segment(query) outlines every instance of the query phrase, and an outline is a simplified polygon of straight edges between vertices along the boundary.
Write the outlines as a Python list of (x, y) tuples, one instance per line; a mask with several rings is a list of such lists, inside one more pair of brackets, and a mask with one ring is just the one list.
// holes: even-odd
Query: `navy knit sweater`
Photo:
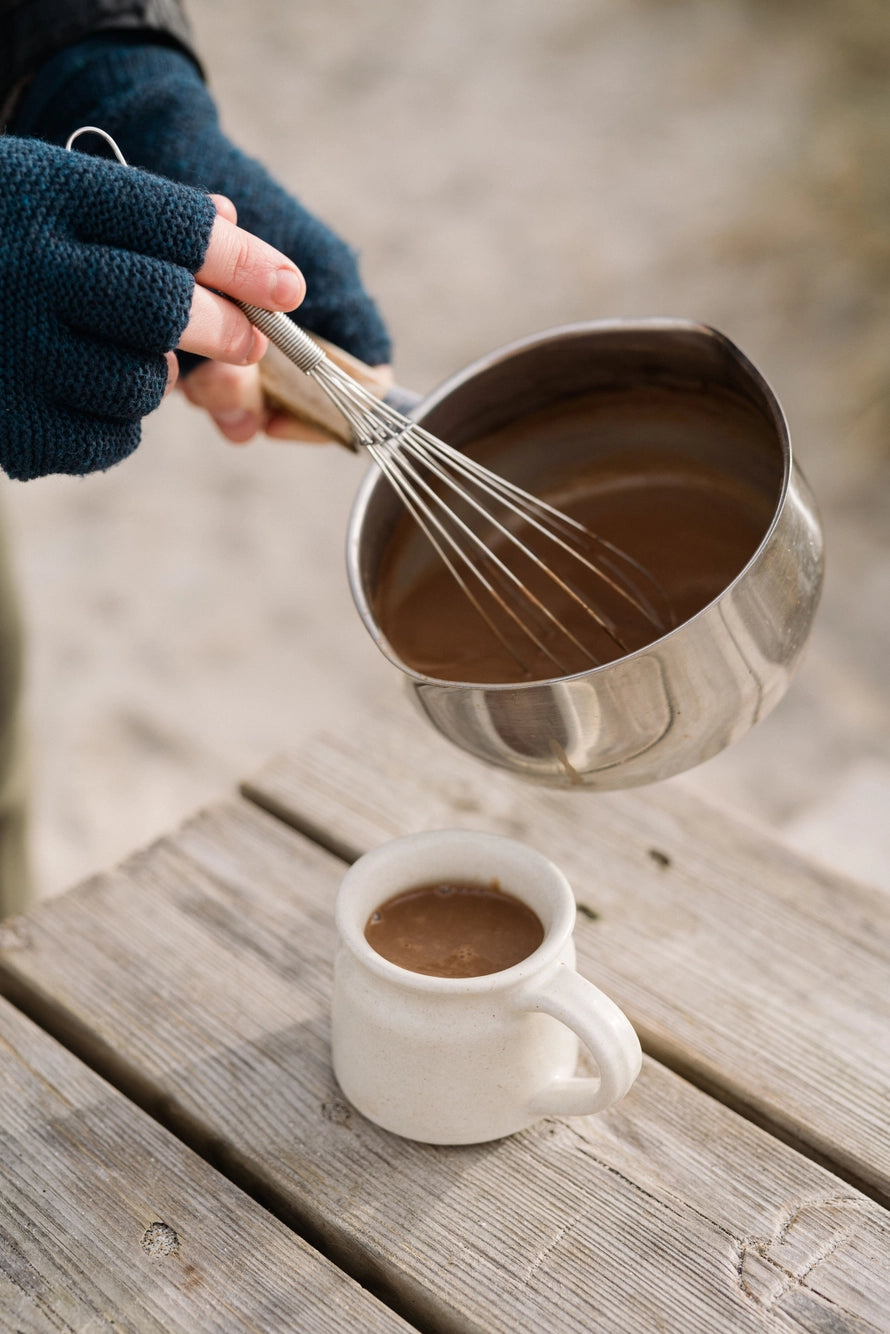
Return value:
[[(187, 322), (194, 275), (204, 257), (214, 213), (205, 191), (226, 194), (237, 205), (239, 225), (269, 241), (299, 264), (307, 280), (307, 296), (299, 311), (300, 323), (373, 364), (390, 360), (390, 344), (379, 313), (361, 284), (355, 253), (270, 176), (264, 167), (234, 146), (220, 128), (216, 107), (194, 62), (184, 52), (116, 34), (91, 38), (57, 55), (36, 76), (0, 145), (0, 461), (11, 477), (28, 478), (51, 472), (82, 473), (117, 462), (138, 445), (140, 419), (159, 403), (164, 388), (163, 351), (174, 348)], [(73, 130), (91, 123), (112, 134), (132, 168), (58, 148)], [(180, 357), (186, 372), (192, 360)]]

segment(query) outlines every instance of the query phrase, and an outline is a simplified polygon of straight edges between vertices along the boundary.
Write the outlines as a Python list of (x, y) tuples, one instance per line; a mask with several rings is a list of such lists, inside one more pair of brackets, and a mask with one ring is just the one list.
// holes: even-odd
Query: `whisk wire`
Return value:
[[(517, 574), (489, 547), (483, 537), (450, 508), (442, 506), (441, 496), (412, 463), (413, 450), (400, 449), (397, 438), (383, 448), (374, 444), (367, 448), (405, 503), (410, 495), (412, 515), (473, 604), (504, 646), (521, 665), (521, 659), (496, 622), (474, 594), (470, 585), (447, 556), (431, 530), (435, 531), (466, 569), (467, 573), (489, 593), (505, 616), (561, 671), (562, 663), (547, 644), (521, 616), (484, 572), (486, 566), (492, 568), (539, 613), (583, 654), (594, 661), (586, 648), (519, 578)], [(432, 473), (472, 506), (493, 528), (515, 541), (514, 536), (468, 492), (459, 486), (456, 480), (431, 460), (427, 462)], [(474, 560), (449, 529), (449, 525), (458, 530), (478, 553), (484, 563)], [(430, 496), (434, 505), (426, 504), (420, 493)], [(532, 552), (526, 551), (528, 557), (534, 559)]]
[[(554, 571), (503, 522), (457, 479), (466, 474), (463, 469), (454, 474), (448, 472), (435, 458), (436, 451), (426, 448), (425, 432), (419, 430), (403, 453), (421, 460), (433, 475), (479, 515), (490, 529), (497, 532), (543, 574), (591, 614), (599, 626), (623, 648), (609, 623), (585, 603), (573, 588)], [(493, 565), (534, 610), (562, 634), (591, 662), (596, 662), (589, 650), (547, 606), (491, 548), (486, 538), (448, 510), (449, 517), (461, 530), (477, 551), (483, 562)], [(560, 660), (533, 635), (527, 622), (523, 622), (492, 585), (485, 580), (486, 586), (498, 602), (502, 610), (561, 668)], [(466, 470), (483, 493), (497, 497), (497, 489), (485, 480), (485, 469), (478, 477), (473, 470)], [(471, 562), (473, 573), (482, 580), (481, 568)], [(438, 497), (437, 492), (419, 479), (430, 495)]]
[[(371, 421), (363, 414), (370, 414), (379, 439), (393, 439), (392, 430), (398, 429), (398, 441), (426, 462), (454, 490), (453, 478), (434, 460), (448, 461), (455, 473), (475, 482), (483, 492), (511, 507), (543, 536), (563, 549), (595, 577), (603, 581), (620, 597), (630, 602), (660, 632), (671, 622), (671, 614), (666, 605), (658, 612), (636, 583), (632, 584), (627, 573), (618, 574), (611, 558), (622, 561), (634, 571), (634, 578), (650, 584), (657, 597), (666, 604), (663, 592), (647, 570), (631, 556), (600, 536), (591, 532), (577, 520), (497, 474), (412, 422), (357, 384), (352, 398), (361, 401), (362, 410), (359, 422), (353, 414), (346, 418), (354, 430), (365, 429), (365, 444), (369, 443)], [(558, 582), (564, 591), (614, 639), (614, 626), (586, 602), (571, 585), (563, 581), (509, 529), (498, 527), (525, 556)], [(560, 528), (588, 547), (592, 545), (606, 554), (596, 563), (582, 550), (560, 535)], [(309, 373), (319, 381), (331, 379), (338, 390), (340, 373), (328, 378), (329, 363), (320, 365)], [(487, 519), (492, 517), (477, 504), (476, 509)], [(615, 639), (619, 647), (626, 648), (619, 638)], [(541, 521), (541, 515), (549, 521), (550, 527)]]
[(500, 595), (486, 576), (449, 532), (442, 516), (424, 502), (405, 475), (404, 462), (391, 457), (384, 447), (371, 445), (369, 451), (409, 513), (472, 605), (520, 668), (524, 668), (524, 663), (515, 646), (501, 629), (449, 553), (453, 554), (473, 579), (483, 587), (523, 634), (560, 669), (560, 664), (549, 649), (521, 619), (516, 611)]
[[(427, 438), (438, 452), (445, 451), (456, 469), (476, 480), (482, 489), (507, 503), (544, 537), (560, 547), (621, 597), (629, 601), (657, 628), (661, 629), (673, 618), (663, 591), (642, 564), (607, 540), (589, 530), (577, 520), (544, 500), (529, 493), (455, 449), (418, 428), (418, 438)], [(636, 577), (652, 585), (653, 591), (665, 602), (661, 617), (649, 600), (636, 585), (630, 585), (628, 575), (617, 574), (610, 557), (617, 558), (633, 569)], [(583, 547), (592, 545), (609, 554), (596, 563), (588, 556)], [(566, 590), (598, 620), (596, 612), (567, 585)], [(583, 546), (573, 545), (572, 540), (583, 542)], [(542, 520), (542, 516), (550, 522), (549, 528)]]

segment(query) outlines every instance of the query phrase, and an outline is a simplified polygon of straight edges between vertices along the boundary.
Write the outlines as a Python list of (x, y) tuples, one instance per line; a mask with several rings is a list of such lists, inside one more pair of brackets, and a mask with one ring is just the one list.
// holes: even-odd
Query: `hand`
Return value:
[(80, 474), (111, 467), (139, 444), (141, 419), (157, 407), (178, 369), (171, 347), (214, 357), (241, 367), (257, 362), (269, 344), (226, 295), (277, 310), (293, 309), (306, 293), (303, 276), (288, 256), (236, 226), (230, 203), (136, 169), (34, 140), (0, 135), (0, 283), (9, 316), (0, 327), (0, 400), (3, 404), (0, 464), (9, 475), (22, 480), (55, 472)]
[[(271, 296), (271, 259), (243, 236), (261, 237), (280, 254), (297, 259), (309, 293), (299, 312), (302, 326), (373, 366), (390, 360), (389, 338), (376, 306), (362, 285), (356, 254), (253, 159), (239, 150), (220, 129), (216, 107), (192, 58), (172, 48), (127, 38), (124, 32), (113, 38), (105, 33), (61, 51), (39, 71), (16, 107), (10, 133), (0, 138), (0, 220), (8, 224), (9, 246), (0, 247), (0, 287), (5, 270), (15, 277), (23, 307), (0, 335), (0, 387), (6, 415), (0, 439), (0, 466), (20, 479), (52, 472), (82, 473), (109, 467), (137, 448), (142, 417), (154, 409), (178, 372), (166, 350), (174, 346), (184, 354), (183, 373), (196, 354), (213, 356), (219, 369), (205, 372), (212, 384), (225, 365), (253, 365), (266, 343), (239, 311), (225, 308), (212, 288), (275, 310), (298, 305), (302, 291), (284, 303)], [(72, 126), (98, 123), (118, 144), (130, 168), (62, 150)], [(235, 200), (243, 227), (230, 260), (217, 252), (232, 241), (204, 190)], [(257, 421), (257, 381), (254, 374), (233, 377), (224, 411), (238, 409), (245, 394)], [(274, 435), (306, 434), (273, 414), (262, 423)], [(40, 203), (36, 235), (16, 221), (22, 212), (34, 212), (33, 197)], [(238, 247), (247, 245), (247, 275), (239, 273)], [(32, 331), (27, 344), (13, 335), (23, 326)], [(239, 439), (253, 434), (241, 424)], [(206, 260), (212, 235), (215, 255)], [(212, 268), (219, 257), (224, 273)]]

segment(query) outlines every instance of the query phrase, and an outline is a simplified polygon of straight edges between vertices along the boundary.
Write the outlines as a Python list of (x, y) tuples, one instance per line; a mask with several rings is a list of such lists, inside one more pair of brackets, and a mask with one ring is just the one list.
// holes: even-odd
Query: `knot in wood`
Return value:
[(672, 860), (670, 856), (659, 849), (651, 848), (648, 851), (648, 855), (654, 863), (663, 869), (671, 868)]
[(320, 1104), (322, 1115), (329, 1121), (336, 1125), (350, 1126), (352, 1118), (352, 1110), (349, 1104), (339, 1098), (332, 1098)]
[(179, 1239), (177, 1233), (165, 1223), (159, 1221), (153, 1223), (144, 1233), (141, 1240), (142, 1247), (150, 1256), (165, 1256), (177, 1253), (179, 1249)]

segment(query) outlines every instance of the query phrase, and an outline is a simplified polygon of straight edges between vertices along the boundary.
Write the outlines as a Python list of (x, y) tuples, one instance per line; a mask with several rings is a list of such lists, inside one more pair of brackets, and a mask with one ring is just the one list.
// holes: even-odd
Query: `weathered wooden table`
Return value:
[[(608, 795), (550, 793), (523, 786), (460, 755), (414, 720), (395, 716), (274, 763), (235, 795), (117, 868), (0, 927), (0, 1265), (0, 1330), (5, 1331), (547, 1331), (890, 1331), (890, 898), (823, 871), (670, 786)], [(520, 837), (562, 865), (577, 891), (579, 965), (627, 1010), (648, 1053), (640, 1079), (622, 1105), (597, 1119), (551, 1120), (497, 1144), (443, 1150), (405, 1142), (373, 1127), (341, 1099), (328, 1060), (328, 1012), (334, 936), (331, 903), (346, 860), (403, 831), (455, 825)]]

